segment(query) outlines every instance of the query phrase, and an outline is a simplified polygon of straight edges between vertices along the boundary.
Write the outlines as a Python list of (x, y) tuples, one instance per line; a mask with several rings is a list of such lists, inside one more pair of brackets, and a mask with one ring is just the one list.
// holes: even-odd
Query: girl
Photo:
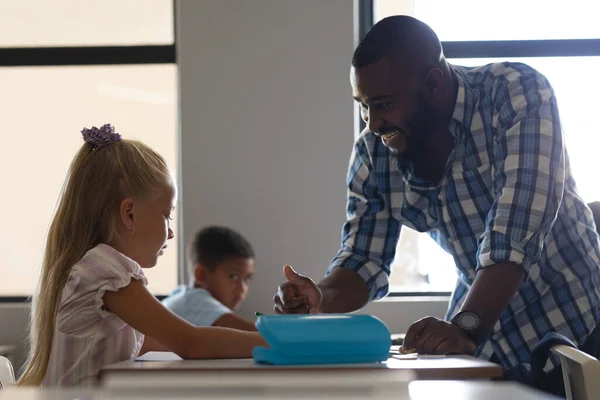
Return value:
[(31, 349), (27, 365), (19, 385), (92, 386), (100, 369), (105, 366), (135, 357), (141, 353), (154, 350), (172, 351), (184, 358), (231, 358), (250, 357), (253, 347), (266, 344), (259, 334), (218, 327), (197, 328), (168, 311), (146, 288), (147, 282), (142, 269), (154, 267), (174, 235), (168, 223), (175, 203), (176, 191), (174, 180), (163, 158), (141, 142), (122, 139), (112, 126), (106, 124), (100, 128), (82, 129), (84, 143), (71, 164), (47, 238), (38, 292), (34, 298), (31, 326)]

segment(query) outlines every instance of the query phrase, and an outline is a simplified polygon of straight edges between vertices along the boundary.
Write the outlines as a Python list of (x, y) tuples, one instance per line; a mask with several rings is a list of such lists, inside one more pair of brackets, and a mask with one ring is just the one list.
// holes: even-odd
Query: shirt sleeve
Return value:
[(149, 284), (140, 266), (136, 263), (123, 257), (124, 260), (119, 264), (111, 263), (106, 263), (100, 268), (89, 271), (90, 275), (85, 276), (85, 282), (91, 289), (96, 291), (95, 298), (95, 303), (96, 309), (104, 319), (108, 315), (114, 315), (104, 307), (103, 297), (106, 291), (111, 291), (116, 292), (130, 284), (132, 280), (138, 280), (144, 285)]
[(565, 158), (561, 128), (556, 99), (553, 90), (545, 77), (531, 69), (516, 70), (505, 78), (509, 80), (497, 94), (498, 124), (493, 153), (494, 183), (494, 194), (495, 200), (486, 220), (486, 230), (480, 239), (478, 250), (478, 269), (501, 262), (512, 262), (521, 265), (526, 274), (539, 259), (544, 245), (544, 240), (554, 224), (562, 200), (565, 177)]
[(174, 313), (196, 326), (203, 327), (211, 327), (220, 318), (224, 315), (233, 313), (231, 310), (216, 299), (207, 291), (203, 289), (192, 289), (163, 300), (163, 304)]
[(140, 266), (135, 262), (107, 246), (100, 245), (89, 253), (73, 267), (63, 291), (56, 324), (63, 333), (72, 334), (95, 334), (102, 332), (108, 334), (122, 328), (125, 324), (122, 320), (105, 308), (103, 298), (106, 291), (116, 291), (128, 285), (132, 279), (140, 281), (147, 286), (147, 280)]
[[(364, 140), (364, 133), (355, 144), (350, 160), (347, 177), (348, 195), (347, 201), (346, 220), (342, 230), (342, 241), (341, 248), (327, 270), (326, 276), (337, 268), (348, 268), (357, 272), (368, 285), (371, 300), (384, 297), (388, 292), (389, 288), (388, 277), (390, 273), (390, 265), (394, 258), (396, 246), (400, 230), (400, 223), (392, 216), (389, 204), (389, 179), (376, 179), (373, 172), (373, 159), (389, 163), (389, 154), (383, 154), (378, 156), (377, 152), (382, 151), (381, 147), (375, 146), (372, 150), (373, 154), (369, 154), (369, 150)], [(376, 181), (384, 185), (379, 188)]]

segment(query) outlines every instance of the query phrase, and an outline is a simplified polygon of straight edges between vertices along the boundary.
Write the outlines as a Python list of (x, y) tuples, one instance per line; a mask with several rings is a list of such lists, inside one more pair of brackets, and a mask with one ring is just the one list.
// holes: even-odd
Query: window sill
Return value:
[[(31, 303), (32, 298), (31, 297), (21, 296), (0, 296), (0, 304), (14, 304)], [(160, 301), (169, 296), (167, 295), (155, 295), (156, 298)]]
[(434, 302), (441, 302), (448, 303), (450, 299), (450, 294), (440, 293), (441, 294), (435, 293), (425, 293), (405, 295), (404, 293), (393, 293), (381, 299), (375, 301), (375, 303), (399, 303), (397, 302), (413, 303), (417, 302), (421, 303)]
[(432, 316), (438, 318), (443, 318), (447, 312), (449, 301), (449, 296), (439, 295), (433, 296), (428, 294), (432, 293), (424, 292), (417, 296), (404, 296), (397, 293), (379, 300), (371, 302), (358, 312), (372, 315), (379, 318), (387, 325), (390, 332), (397, 333), (406, 332), (410, 325), (421, 318), (428, 316)]
[(3, 304), (10, 303), (8, 304), (30, 303), (31, 301), (31, 297), (21, 296), (0, 296), (0, 303), (5, 303)]

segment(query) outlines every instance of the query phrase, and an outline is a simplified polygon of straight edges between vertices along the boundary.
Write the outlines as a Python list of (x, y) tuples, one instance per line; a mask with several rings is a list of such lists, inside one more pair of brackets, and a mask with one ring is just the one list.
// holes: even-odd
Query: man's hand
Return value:
[(277, 292), (273, 298), (274, 304), (273, 309), (278, 314), (316, 314), (321, 312), (321, 306), (322, 294), (320, 289), (312, 279), (301, 275), (294, 271), (291, 266), (285, 264), (283, 271), (287, 281), (278, 287)]
[(423, 354), (465, 354), (472, 355), (476, 352), (477, 347), (462, 329), (457, 326), (446, 321), (431, 317), (426, 317), (417, 321), (410, 326), (403, 342), (402, 348), (408, 350), (413, 350), (418, 353)]

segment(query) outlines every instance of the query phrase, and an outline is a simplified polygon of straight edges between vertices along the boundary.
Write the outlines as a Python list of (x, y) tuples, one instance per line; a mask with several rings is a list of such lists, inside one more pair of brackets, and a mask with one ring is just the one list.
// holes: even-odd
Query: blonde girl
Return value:
[(257, 333), (215, 327), (203, 328), (195, 327), (166, 309), (147, 289), (143, 268), (153, 268), (173, 237), (169, 222), (177, 194), (173, 177), (163, 158), (141, 142), (122, 139), (112, 126), (106, 124), (100, 128), (84, 129), (82, 133), (85, 142), (71, 164), (47, 238), (39, 286), (33, 302), (30, 333), (31, 347), (28, 362), (19, 385), (69, 386), (89, 386), (94, 384), (99, 370), (104, 366), (135, 357), (143, 352), (155, 350), (172, 351), (186, 359), (250, 357), (252, 348), (265, 343)]

